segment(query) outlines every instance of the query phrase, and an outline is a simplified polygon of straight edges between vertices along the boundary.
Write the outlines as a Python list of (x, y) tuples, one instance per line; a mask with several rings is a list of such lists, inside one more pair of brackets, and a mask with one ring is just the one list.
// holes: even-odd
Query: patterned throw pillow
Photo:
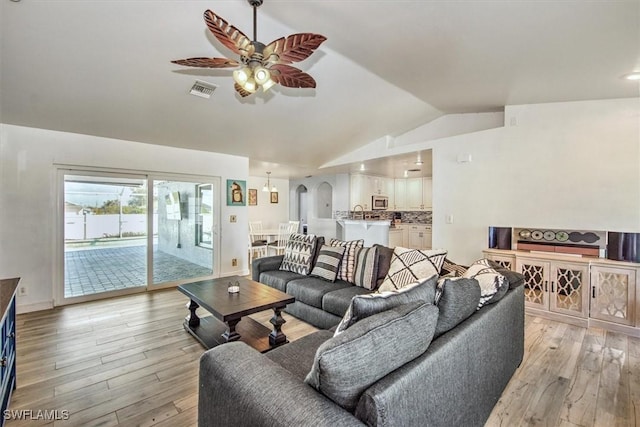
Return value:
[(307, 235), (296, 233), (290, 234), (290, 236), (285, 249), (283, 260), (279, 269), (305, 275), (310, 274), (316, 242), (316, 236), (312, 234)]
[(499, 292), (503, 295), (502, 290), (509, 286), (503, 275), (499, 273), (492, 267), (487, 259), (481, 259), (472, 264), (462, 277), (476, 279), (480, 285), (481, 291), (481, 297), (477, 308), (479, 309), (490, 302)]
[(423, 280), (439, 273), (447, 253), (445, 249), (427, 250), (421, 250), (396, 247), (393, 254), (389, 271), (383, 282), (379, 288), (379, 292), (396, 290), (413, 283)]
[(329, 242), (330, 246), (341, 246), (346, 248), (345, 252), (343, 256), (339, 272), (338, 273), (337, 279), (346, 281), (354, 284), (355, 260), (355, 252), (357, 248), (361, 248), (364, 244), (364, 240), (344, 241), (332, 238)]
[(445, 259), (442, 266), (440, 274), (442, 276), (458, 277), (462, 277), (468, 268), (468, 267), (454, 263), (448, 259)]
[(377, 282), (377, 270), (378, 252), (376, 247), (369, 248), (357, 248), (355, 255), (354, 285), (362, 287), (371, 290), (375, 289)]
[(323, 245), (320, 250), (316, 263), (311, 271), (311, 275), (333, 282), (336, 280), (337, 275), (342, 257), (345, 251), (346, 247), (334, 247)]

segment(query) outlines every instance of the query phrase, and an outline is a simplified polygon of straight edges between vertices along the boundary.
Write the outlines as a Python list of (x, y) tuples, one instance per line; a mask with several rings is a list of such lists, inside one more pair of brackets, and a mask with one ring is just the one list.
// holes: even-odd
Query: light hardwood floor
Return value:
[[(71, 426), (194, 426), (197, 421), (197, 387), (198, 359), (204, 350), (181, 326), (186, 313), (187, 298), (174, 289), (155, 292), (63, 307), (52, 310), (19, 315), (17, 321), (18, 385), (10, 405), (10, 410), (48, 410), (69, 411), (70, 419), (53, 422), (43, 420), (8, 420), (7, 427), (40, 425)], [(640, 426), (640, 415), (635, 412), (640, 406), (640, 339), (597, 329), (586, 329), (534, 317), (526, 316), (525, 358), (487, 422), (487, 426), (545, 425), (550, 426)], [(287, 322), (282, 329), (293, 340), (315, 331), (312, 326), (285, 314)], [(251, 316), (268, 325), (269, 311)]]

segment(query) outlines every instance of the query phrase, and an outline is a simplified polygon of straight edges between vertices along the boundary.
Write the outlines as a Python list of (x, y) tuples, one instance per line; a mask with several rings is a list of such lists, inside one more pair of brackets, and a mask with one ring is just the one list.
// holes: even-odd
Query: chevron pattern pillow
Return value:
[(315, 235), (311, 234), (306, 235), (297, 233), (290, 234), (290, 236), (285, 248), (283, 260), (279, 269), (284, 271), (288, 271), (304, 275), (308, 275), (312, 268), (313, 254), (314, 256), (316, 242), (317, 240)]
[(399, 289), (410, 284), (418, 282), (434, 275), (438, 275), (440, 271), (447, 254), (447, 251), (443, 249), (429, 250), (421, 250), (396, 247), (392, 256), (389, 272), (377, 291), (391, 291)]

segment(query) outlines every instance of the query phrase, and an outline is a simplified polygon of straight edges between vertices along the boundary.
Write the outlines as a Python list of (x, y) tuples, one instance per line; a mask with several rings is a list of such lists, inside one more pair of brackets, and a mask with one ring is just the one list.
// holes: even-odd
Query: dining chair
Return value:
[(292, 232), (290, 230), (292, 225), (288, 223), (280, 223), (278, 229), (278, 235), (277, 240), (268, 244), (268, 251), (273, 249), (276, 255), (283, 254), (287, 244), (289, 237)]
[(291, 233), (299, 233), (300, 231), (299, 229), (300, 225), (300, 221), (289, 221)]
[(258, 258), (267, 255), (268, 250), (267, 241), (264, 235), (260, 234), (262, 230), (262, 221), (249, 221), (249, 264), (251, 264), (254, 258)]

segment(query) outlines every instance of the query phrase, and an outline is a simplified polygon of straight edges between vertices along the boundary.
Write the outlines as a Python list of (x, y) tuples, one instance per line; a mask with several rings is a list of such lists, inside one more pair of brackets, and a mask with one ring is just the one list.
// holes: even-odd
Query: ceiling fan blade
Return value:
[(287, 87), (298, 88), (316, 88), (316, 83), (312, 76), (294, 67), (283, 64), (277, 64), (270, 67), (271, 77), (275, 82)]
[(252, 94), (249, 92), (244, 89), (237, 83), (235, 83), (234, 86), (234, 88), (239, 95), (244, 98)]
[(223, 45), (232, 51), (240, 55), (250, 57), (254, 50), (251, 40), (241, 31), (234, 26), (229, 24), (227, 21), (210, 10), (206, 10), (204, 13), (204, 18), (208, 28)]
[(302, 61), (310, 56), (326, 39), (326, 37), (318, 34), (308, 33), (297, 33), (284, 38), (280, 38), (270, 43), (264, 50), (265, 63), (290, 63)]
[(185, 66), (205, 68), (229, 68), (236, 67), (240, 65), (240, 63), (234, 60), (226, 58), (216, 58), (197, 57), (193, 58), (189, 58), (180, 60), (171, 61), (172, 63)]

